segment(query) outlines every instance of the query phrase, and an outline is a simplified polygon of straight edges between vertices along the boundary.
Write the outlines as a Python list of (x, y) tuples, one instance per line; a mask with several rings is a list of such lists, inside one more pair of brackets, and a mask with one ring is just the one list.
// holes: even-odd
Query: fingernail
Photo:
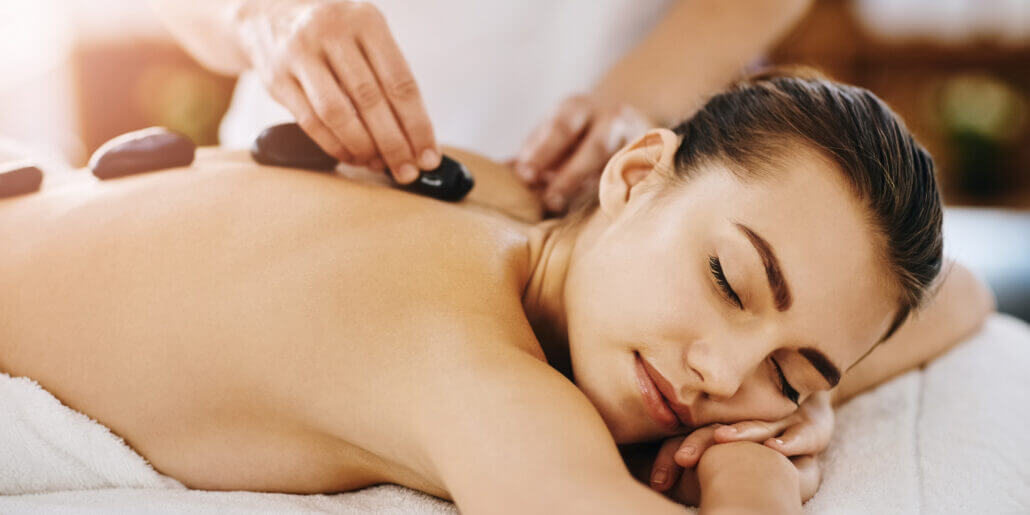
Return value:
[(736, 434), (738, 431), (738, 429), (734, 427), (730, 426), (729, 426), (725, 428), (724, 431), (732, 434)]
[(412, 182), (418, 178), (419, 172), (418, 168), (410, 163), (405, 163), (397, 170), (397, 180), (403, 184), (407, 184)]
[(651, 483), (655, 485), (660, 485), (664, 484), (668, 476), (667, 470), (663, 468), (658, 468), (653, 474), (651, 478)]
[(781, 439), (773, 439), (774, 442), (779, 445), (782, 446), (784, 445), (784, 441)]
[(439, 167), (441, 158), (439, 154), (433, 149), (427, 149), (422, 152), (420, 159), (422, 168), (426, 170), (432, 170)]
[(693, 456), (696, 452), (696, 448), (693, 446), (685, 446), (680, 448), (678, 452), (683, 455), (688, 456)]

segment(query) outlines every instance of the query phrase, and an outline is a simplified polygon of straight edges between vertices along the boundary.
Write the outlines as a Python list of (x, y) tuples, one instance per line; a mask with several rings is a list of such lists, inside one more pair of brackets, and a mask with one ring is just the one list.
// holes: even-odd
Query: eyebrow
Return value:
[(740, 223), (735, 223), (736, 227), (745, 235), (755, 248), (763, 264), (776, 309), (781, 312), (789, 309), (792, 303), (792, 296), (776, 257), (769, 243), (747, 226)]
[(815, 369), (826, 379), (831, 388), (836, 386), (840, 380), (841, 374), (840, 370), (821, 352), (814, 348), (807, 347), (798, 349), (799, 353), (812, 364)]
[[(792, 303), (792, 297), (776, 257), (770, 244), (749, 227), (740, 223), (736, 223), (737, 228), (745, 235), (755, 248), (762, 261), (774, 300), (776, 309), (781, 312), (789, 309)], [(831, 388), (836, 386), (839, 382), (841, 375), (840, 369), (820, 351), (810, 347), (805, 347), (797, 350), (825, 379)]]

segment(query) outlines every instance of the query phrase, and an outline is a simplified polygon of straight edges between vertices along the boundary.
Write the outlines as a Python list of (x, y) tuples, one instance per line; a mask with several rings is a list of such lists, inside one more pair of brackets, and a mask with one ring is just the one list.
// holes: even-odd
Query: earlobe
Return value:
[(614, 217), (621, 213), (634, 195), (644, 189), (646, 185), (666, 180), (663, 174), (673, 169), (676, 151), (679, 145), (679, 137), (669, 129), (660, 128), (651, 130), (616, 153), (608, 162), (601, 176), (598, 193), (601, 210), (609, 216)]

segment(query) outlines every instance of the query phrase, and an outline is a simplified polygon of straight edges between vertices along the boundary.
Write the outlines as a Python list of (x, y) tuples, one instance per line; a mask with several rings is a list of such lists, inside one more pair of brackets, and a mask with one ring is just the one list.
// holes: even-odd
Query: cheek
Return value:
[(727, 309), (710, 293), (711, 283), (707, 281), (706, 254), (681, 233), (677, 241), (670, 235), (652, 233), (649, 238), (640, 238), (635, 235), (612, 237), (581, 258), (570, 272), (566, 285), (566, 308), (570, 345), (582, 348), (635, 348), (648, 347), (660, 353), (681, 352), (683, 346), (707, 334), (717, 332), (726, 315), (720, 309)]
[(705, 404), (704, 409), (704, 423), (718, 422), (723, 423), (731, 423), (749, 420), (777, 421), (795, 412), (796, 406), (785, 398), (770, 379), (762, 366), (746, 381), (732, 398), (720, 401), (712, 401)]
[(596, 334), (602, 334), (622, 339), (638, 331), (638, 324), (634, 322), (642, 313), (646, 313), (652, 306), (649, 297), (648, 274), (641, 270), (641, 257), (626, 251), (627, 245), (613, 245), (596, 248), (578, 262), (567, 278), (565, 296), (567, 314), (570, 330), (576, 329)]

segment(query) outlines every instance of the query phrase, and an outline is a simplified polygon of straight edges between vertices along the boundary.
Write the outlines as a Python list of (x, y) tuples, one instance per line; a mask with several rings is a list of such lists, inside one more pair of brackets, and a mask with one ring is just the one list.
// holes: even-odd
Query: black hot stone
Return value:
[(14, 167), (7, 169), (0, 168), (0, 198), (12, 197), (34, 192), (40, 188), (43, 178), (43, 172), (35, 166), (15, 165)]
[(171, 168), (189, 166), (194, 160), (196, 146), (187, 136), (161, 127), (154, 127), (128, 133), (117, 137), (102, 145), (91, 157), (89, 165), (95, 176), (103, 180)]
[(251, 155), (256, 162), (266, 165), (274, 166), (300, 168), (321, 171), (331, 171), (337, 166), (338, 160), (325, 152), (308, 136), (297, 123), (286, 123), (271, 127), (263, 131), (255, 141), (251, 149)]
[(474, 178), (465, 166), (444, 154), (438, 168), (428, 171), (421, 172), (418, 179), (411, 184), (402, 186), (402, 189), (441, 200), (455, 202), (462, 200), (474, 186)]

